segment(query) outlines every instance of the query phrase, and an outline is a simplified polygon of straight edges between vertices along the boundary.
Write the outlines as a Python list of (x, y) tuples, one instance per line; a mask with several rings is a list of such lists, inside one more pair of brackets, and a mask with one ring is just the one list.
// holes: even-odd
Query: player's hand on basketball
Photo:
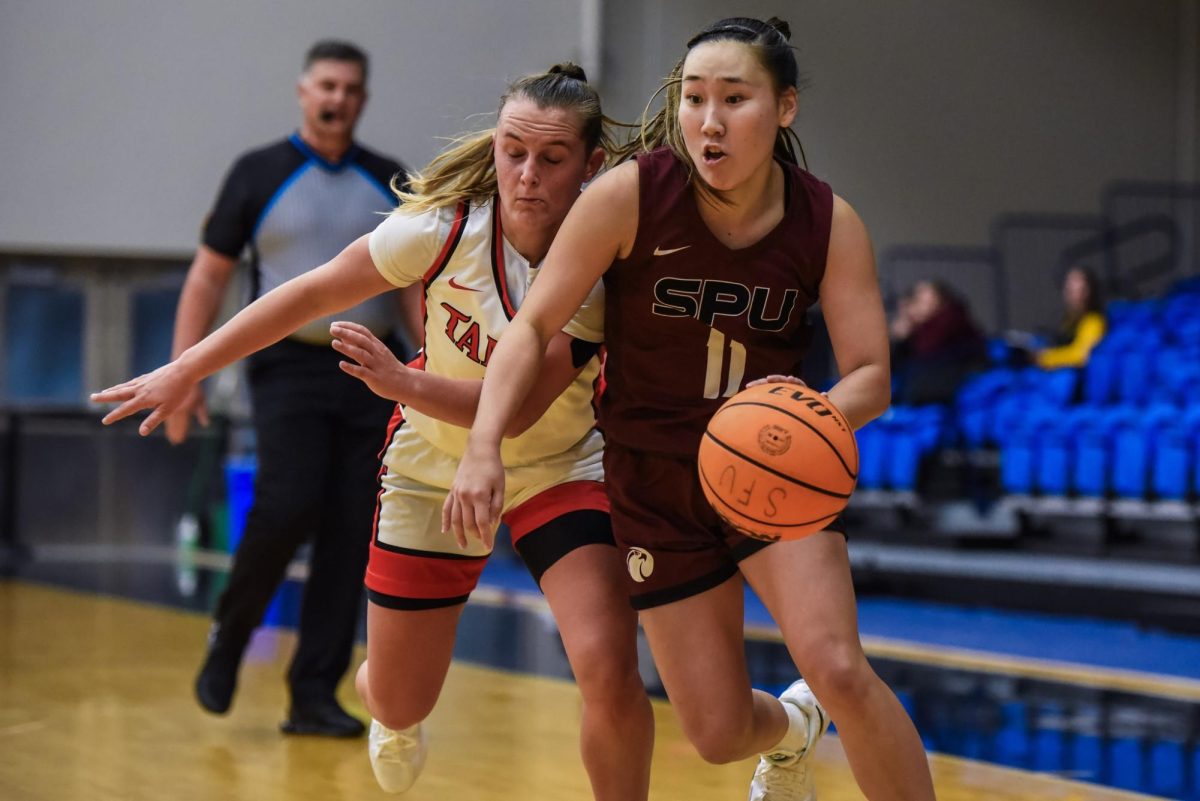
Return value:
[(804, 381), (796, 377), (777, 374), (772, 374), (763, 378), (757, 379), (747, 383), (746, 388), (754, 387), (768, 383), (786, 383), (801, 386), (807, 386)]
[(408, 375), (413, 370), (402, 364), (387, 346), (367, 328), (357, 323), (338, 321), (331, 325), (330, 332), (333, 337), (332, 347), (353, 362), (339, 362), (339, 367), (345, 372), (361, 380), (376, 394), (384, 398), (400, 402), (407, 402)]
[(477, 537), (488, 549), (492, 547), (503, 504), (505, 476), (498, 448), (482, 449), (476, 454), (469, 445), (457, 471), (454, 482), (445, 502), (442, 515), (442, 531), (452, 531), (460, 548), (467, 548), (468, 537)]
[(102, 419), (103, 424), (109, 425), (142, 410), (151, 409), (150, 414), (140, 423), (139, 432), (142, 436), (147, 436), (172, 414), (181, 409), (197, 382), (190, 378), (176, 361), (146, 374), (91, 395), (91, 401), (101, 403), (117, 403), (121, 404)]
[(193, 417), (202, 425), (207, 427), (210, 421), (203, 389), (199, 384), (194, 384), (190, 392), (180, 408), (167, 417), (163, 426), (166, 437), (171, 444), (178, 445), (185, 441), (189, 433)]

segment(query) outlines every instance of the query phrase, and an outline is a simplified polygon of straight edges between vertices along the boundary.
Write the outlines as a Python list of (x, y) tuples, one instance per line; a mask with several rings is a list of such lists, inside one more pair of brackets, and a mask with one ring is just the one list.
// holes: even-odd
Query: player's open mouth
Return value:
[(724, 158), (725, 154), (719, 146), (713, 145), (706, 145), (703, 150), (702, 156), (705, 163), (709, 165), (715, 164)]

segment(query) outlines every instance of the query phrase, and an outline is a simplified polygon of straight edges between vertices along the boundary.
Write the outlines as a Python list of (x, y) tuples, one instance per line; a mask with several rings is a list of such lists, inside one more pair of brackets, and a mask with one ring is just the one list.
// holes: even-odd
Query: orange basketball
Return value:
[(857, 480), (858, 455), (854, 432), (840, 411), (824, 396), (811, 389), (787, 383), (770, 383), (743, 390), (723, 404), (710, 420), (698, 451), (698, 470), (703, 491), (719, 516), (734, 528), (751, 537), (770, 541), (798, 539), (826, 528), (845, 507)]

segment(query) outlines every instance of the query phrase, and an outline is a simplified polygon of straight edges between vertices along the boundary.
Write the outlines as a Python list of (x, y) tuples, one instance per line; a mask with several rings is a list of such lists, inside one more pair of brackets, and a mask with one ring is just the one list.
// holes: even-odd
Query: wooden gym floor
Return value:
[[(365, 739), (350, 741), (282, 737), (276, 728), (286, 705), (283, 675), (293, 639), (286, 629), (262, 628), (250, 648), (233, 711), (223, 719), (202, 714), (191, 698), (191, 683), (202, 652), (208, 621), (202, 613), (17, 580), (0, 580), (0, 799), (7, 801), (152, 801), (196, 799), (330, 801), (387, 798), (375, 785), (367, 760)], [(430, 757), (420, 781), (404, 798), (414, 801), (531, 801), (585, 801), (591, 797), (577, 753), (578, 703), (570, 681), (484, 667), (457, 660), (428, 727), (432, 736)], [(1045, 775), (935, 754), (930, 758), (941, 801), (1012, 800), (1105, 801), (1146, 797)], [(754, 762), (718, 767), (702, 763), (685, 742), (667, 703), (656, 700), (657, 734), (651, 799), (701, 801), (745, 798)], [(827, 737), (816, 754), (816, 779), (822, 801), (860, 799), (836, 737)], [(341, 698), (352, 712), (363, 712), (347, 681)]]

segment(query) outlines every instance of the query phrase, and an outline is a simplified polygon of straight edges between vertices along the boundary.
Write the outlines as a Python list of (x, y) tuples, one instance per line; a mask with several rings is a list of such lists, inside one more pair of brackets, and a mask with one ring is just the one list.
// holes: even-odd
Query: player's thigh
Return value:
[(794, 661), (806, 675), (806, 666), (815, 667), (815, 661), (857, 659), (861, 651), (858, 636), (856, 605), (845, 537), (838, 532), (824, 531), (799, 540), (778, 542), (744, 559), (739, 565), (742, 573), (766, 606), (780, 629)]
[(637, 672), (637, 615), (630, 604), (624, 584), (623, 564), (614, 545), (588, 544), (574, 549), (560, 558), (542, 574), (541, 587), (553, 613), (577, 679), (582, 684), (591, 679), (603, 682), (628, 679)]
[(725, 728), (733, 733), (748, 724), (752, 713), (751, 687), (745, 660), (743, 631), (744, 583), (738, 575), (711, 589), (672, 603), (641, 610), (641, 619), (660, 677), (672, 704), (691, 736)]

